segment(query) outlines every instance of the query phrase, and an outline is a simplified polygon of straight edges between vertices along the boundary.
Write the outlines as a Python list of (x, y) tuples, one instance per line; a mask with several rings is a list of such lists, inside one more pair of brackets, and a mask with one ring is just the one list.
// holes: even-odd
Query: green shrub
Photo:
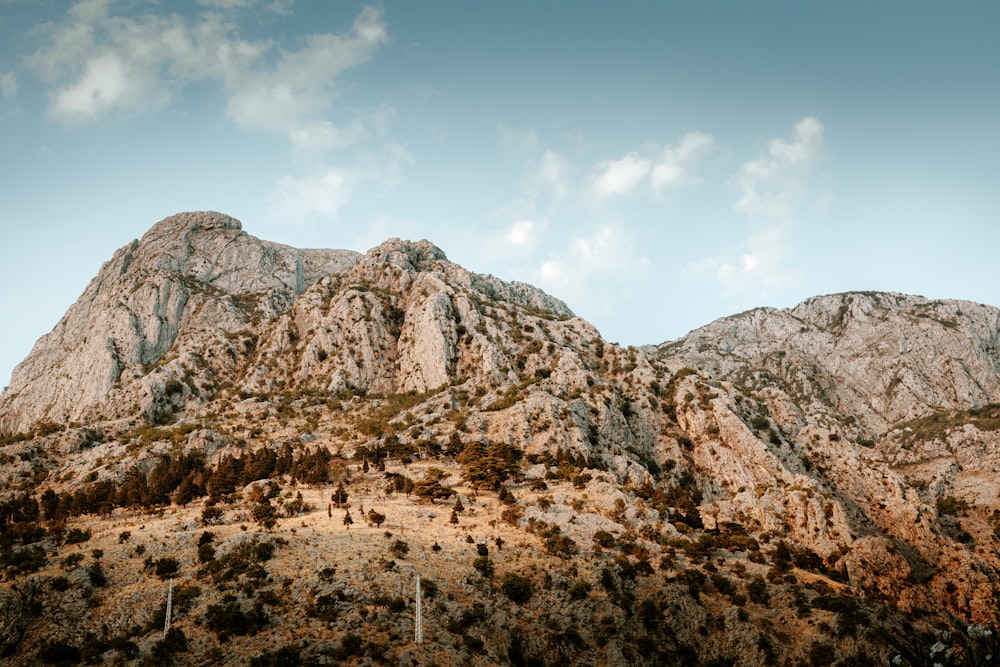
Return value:
[(167, 632), (165, 637), (155, 643), (152, 649), (152, 655), (157, 656), (168, 656), (180, 652), (186, 652), (188, 649), (187, 637), (179, 627), (171, 627)]
[(65, 533), (64, 542), (66, 544), (76, 544), (86, 542), (91, 538), (91, 534), (89, 531), (85, 531), (78, 528), (72, 528)]
[(333, 595), (321, 595), (315, 599), (314, 603), (307, 608), (307, 612), (309, 616), (328, 622), (336, 620), (339, 613), (339, 599)]
[(62, 642), (50, 642), (42, 647), (38, 653), (38, 657), (43, 663), (56, 665), (77, 664), (81, 661), (81, 653), (79, 648)]
[(295, 667), (302, 664), (302, 660), (299, 648), (292, 646), (286, 646), (271, 652), (265, 652), (256, 657), (252, 658), (250, 662), (250, 667)]
[(198, 551), (198, 559), (200, 563), (208, 563), (215, 559), (215, 547), (210, 543), (199, 544)]
[(767, 583), (762, 577), (758, 576), (747, 585), (747, 593), (751, 601), (760, 604), (766, 605), (771, 600), (767, 588)]
[(45, 550), (39, 546), (29, 546), (22, 549), (14, 549), (8, 552), (6, 551), (0, 553), (0, 566), (8, 570), (8, 573), (15, 575), (28, 572), (34, 572), (44, 567), (47, 561)]
[(809, 652), (809, 657), (810, 665), (814, 667), (824, 667), (832, 664), (836, 658), (836, 652), (833, 646), (827, 643), (816, 641), (813, 644)]
[(495, 572), (493, 563), (488, 556), (479, 556), (473, 561), (473, 566), (484, 578), (491, 578)]
[(600, 546), (606, 548), (612, 548), (615, 543), (615, 539), (614, 535), (607, 531), (603, 530), (599, 530), (594, 533), (593, 538), (594, 542)]
[(955, 496), (946, 495), (938, 497), (936, 501), (936, 507), (939, 515), (944, 515), (959, 516), (964, 514), (969, 508), (969, 504), (963, 499), (956, 498)]
[(531, 597), (534, 591), (533, 582), (529, 578), (513, 573), (508, 573), (505, 576), (501, 585), (501, 589), (510, 600), (520, 605), (528, 601)]
[(577, 601), (585, 599), (588, 597), (592, 589), (592, 585), (588, 582), (584, 581), (578, 581), (571, 586), (568, 592), (571, 600)]
[(180, 565), (176, 558), (168, 557), (164, 557), (155, 561), (154, 568), (155, 574), (162, 579), (172, 578), (179, 571)]
[(398, 539), (390, 546), (389, 550), (391, 554), (398, 558), (403, 559), (409, 551), (409, 545), (404, 541)]
[(88, 565), (86, 569), (91, 584), (95, 587), (102, 587), (106, 585), (108, 581), (105, 573), (99, 562), (95, 561)]
[(205, 615), (205, 622), (209, 629), (216, 633), (219, 642), (226, 642), (232, 636), (252, 636), (268, 625), (269, 619), (259, 604), (245, 612), (239, 602), (232, 596), (226, 596), (220, 604), (210, 605)]

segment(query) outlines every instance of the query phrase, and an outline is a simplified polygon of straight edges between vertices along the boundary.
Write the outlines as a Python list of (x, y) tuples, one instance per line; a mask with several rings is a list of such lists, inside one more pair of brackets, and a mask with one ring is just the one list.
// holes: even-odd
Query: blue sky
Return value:
[(239, 217), (248, 233), (294, 246), (366, 249), (389, 237), (428, 238), (469, 269), (538, 285), (564, 300), (612, 341), (636, 345), (666, 341), (721, 316), (762, 305), (787, 307), (813, 295), (858, 289), (887, 290), (1000, 304), (1000, 208), (997, 197), (1000, 169), (1000, 4), (993, 2), (503, 2), (312, 2), (285, 0), (201, 0), (189, 2), (0, 0), (0, 313), (0, 386), (39, 336), (50, 330), (106, 259), (161, 218), (179, 211), (213, 209)]

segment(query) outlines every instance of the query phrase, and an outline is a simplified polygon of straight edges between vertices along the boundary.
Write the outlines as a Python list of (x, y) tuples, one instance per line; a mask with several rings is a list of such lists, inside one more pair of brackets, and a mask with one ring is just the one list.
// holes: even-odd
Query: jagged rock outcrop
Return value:
[[(688, 395), (719, 394), (713, 401), (686, 401), (687, 409), (678, 411), (684, 431), (695, 440), (693, 464), (711, 482), (711, 494), (723, 515), (741, 514), (826, 556), (844, 553), (841, 565), (854, 583), (883, 590), (905, 608), (927, 603), (912, 587), (912, 581), (927, 581), (932, 589), (949, 590), (954, 606), (978, 620), (992, 618), (990, 599), (999, 565), (988, 545), (994, 539), (989, 527), (996, 507), (997, 431), (999, 425), (976, 412), (1000, 401), (1000, 310), (964, 301), (931, 301), (920, 297), (880, 293), (848, 293), (811, 299), (790, 310), (759, 309), (713, 322), (680, 340), (647, 349), (655, 366), (677, 370), (689, 365), (703, 374)], [(976, 508), (961, 525), (981, 526), (975, 539), (935, 502), (953, 492)], [(970, 572), (994, 572), (979, 579)]]
[(560, 319), (573, 317), (566, 305), (532, 287), (472, 273), (448, 262), (443, 252), (428, 242), (388, 241), (362, 256), (350, 251), (300, 250), (260, 240), (243, 232), (238, 221), (218, 213), (184, 213), (166, 219), (114, 255), (50, 334), (44, 336), (13, 374), (11, 384), (0, 399), (0, 430), (20, 432), (43, 420), (58, 422), (120, 417), (142, 411), (153, 421), (166, 419), (191, 401), (198, 403), (210, 399), (222, 383), (242, 385), (249, 391), (269, 391), (286, 382), (284, 371), (290, 355), (297, 366), (290, 383), (321, 383), (329, 391), (348, 388), (385, 393), (426, 390), (449, 383), (455, 376), (479, 375), (496, 384), (510, 377), (511, 356), (488, 339), (498, 332), (492, 318), (483, 316), (483, 303), (493, 303)]
[[(389, 240), (366, 252), (294, 249), (254, 238), (222, 213), (188, 213), (170, 217), (115, 254), (51, 333), (39, 340), (0, 398), (0, 434), (7, 443), (0, 483), (13, 490), (40, 481), (48, 491), (73, 494), (67, 505), (87, 507), (90, 498), (148, 476), (149, 486), (168, 488), (167, 462), (188, 456), (200, 466), (173, 499), (210, 492), (212, 467), (256, 449), (272, 453), (247, 469), (243, 495), (258, 504), (228, 512), (240, 522), (256, 517), (264, 493), (245, 483), (270, 478), (275, 490), (292, 474), (289, 461), (303, 452), (327, 451), (314, 481), (344, 480), (359, 461), (387, 495), (414, 462), (431, 474), (466, 482), (473, 496), (509, 481), (534, 502), (513, 505), (504, 522), (544, 537), (559, 559), (574, 554), (559, 535), (581, 545), (622, 551), (599, 575), (608, 598), (626, 609), (633, 564), (650, 577), (652, 553), (692, 593), (639, 611), (648, 632), (674, 608), (672, 655), (722, 660), (737, 654), (753, 665), (774, 663), (771, 640), (762, 642), (743, 610), (705, 608), (698, 591), (735, 595), (711, 562), (735, 558), (744, 570), (764, 564), (760, 551), (773, 548), (773, 568), (755, 572), (755, 604), (761, 604), (764, 573), (773, 585), (788, 580), (789, 557), (813, 578), (814, 591), (843, 590), (890, 600), (894, 609), (919, 615), (946, 611), (967, 622), (996, 624), (1000, 579), (1000, 405), (1000, 311), (988, 305), (882, 293), (854, 293), (817, 297), (788, 310), (758, 309), (714, 322), (677, 341), (636, 349), (610, 344), (562, 302), (528, 285), (476, 274), (450, 262), (442, 250), (426, 241)], [(601, 646), (606, 664), (635, 663), (632, 648), (607, 637)], [(492, 477), (453, 470), (481, 458), (506, 468)], [(712, 623), (726, 625), (726, 638), (692, 649)], [(566, 649), (528, 642), (522, 646), (560, 661)], [(489, 611), (492, 627), (508, 632), (514, 617)], [(387, 459), (401, 466), (382, 479), (368, 464), (385, 467)], [(800, 590), (782, 601), (803, 613)], [(286, 468), (274, 472), (279, 449)]]
[(192, 361), (218, 347), (226, 335), (247, 328), (255, 320), (283, 310), (319, 277), (346, 270), (358, 259), (351, 251), (301, 250), (260, 240), (245, 233), (237, 220), (215, 212), (177, 214), (157, 223), (141, 238), (118, 250), (52, 331), (37, 342), (31, 353), (13, 372), (10, 385), (0, 399), (0, 430), (25, 431), (38, 421), (80, 421), (91, 415), (121, 416), (137, 409), (149, 409), (154, 417), (187, 398), (172, 372), (150, 372), (158, 365), (164, 365), (169, 353), (176, 359), (186, 354)]
[(673, 358), (703, 369), (715, 378), (758, 389), (777, 385), (792, 398), (799, 414), (789, 415), (789, 427), (821, 419), (823, 415), (853, 415), (868, 437), (883, 432), (890, 424), (924, 415), (934, 408), (967, 408), (1000, 401), (1000, 309), (965, 301), (936, 301), (902, 294), (853, 292), (810, 299), (790, 310), (759, 309), (715, 321), (678, 341), (658, 346), (656, 356)]
[(0, 592), (0, 655), (9, 653), (17, 644), (20, 640), (26, 623), (22, 599), (18, 593), (7, 588), (2, 588)]

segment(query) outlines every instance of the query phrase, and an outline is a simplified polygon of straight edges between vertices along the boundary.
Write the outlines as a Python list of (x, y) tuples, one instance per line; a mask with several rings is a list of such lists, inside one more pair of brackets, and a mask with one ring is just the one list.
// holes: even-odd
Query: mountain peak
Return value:
[(153, 225), (143, 238), (154, 238), (164, 236), (168, 234), (182, 234), (206, 231), (220, 231), (229, 230), (242, 231), (242, 222), (228, 215), (214, 211), (188, 211), (172, 215)]
[(416, 242), (393, 237), (387, 240), (367, 252), (366, 256), (384, 261), (394, 258), (390, 263), (396, 264), (400, 259), (413, 270), (419, 271), (428, 270), (434, 261), (447, 261), (447, 255), (437, 246), (424, 238)]
[[(949, 617), (996, 627), (1000, 447), (1000, 310), (978, 304), (871, 291), (814, 297), (791, 309), (761, 308), (718, 320), (673, 343), (636, 349), (609, 343), (561, 302), (533, 286), (468, 271), (430, 242), (390, 239), (366, 252), (293, 248), (255, 238), (230, 216), (196, 211), (169, 217), (114, 254), (52, 332), (39, 340), (0, 398), (0, 521), (8, 535), (44, 545), (0, 548), (0, 565), (13, 586), (0, 590), (0, 617), (24, 616), (0, 633), (0, 654), (21, 650), (30, 665), (55, 626), (83, 628), (78, 636), (132, 637), (162, 605), (162, 594), (135, 595), (161, 563), (179, 568), (185, 590), (196, 570), (201, 592), (176, 625), (191, 633), (191, 662), (248, 663), (248, 656), (276, 643), (277, 633), (231, 642), (217, 618), (253, 604), (280, 619), (281, 637), (300, 636), (304, 662), (327, 662), (326, 637), (364, 627), (387, 640), (389, 662), (430, 662), (405, 637), (378, 608), (402, 567), (384, 557), (383, 521), (409, 530), (388, 549), (395, 559), (409, 553), (442, 594), (435, 602), (435, 656), (451, 664), (469, 647), (469, 603), (485, 629), (478, 654), (514, 658), (535, 636), (508, 622), (565, 628), (529, 648), (547, 664), (636, 664), (641, 646), (677, 647), (657, 660), (670, 664), (828, 664), (839, 651), (859, 665), (889, 662), (886, 635), (904, 637)], [(265, 565), (282, 585), (238, 594), (211, 563), (240, 557), (251, 516), (264, 531), (280, 533), (281, 557)], [(89, 545), (102, 593), (62, 594), (83, 575), (82, 552), (52, 530), (65, 520), (96, 529)], [(370, 529), (335, 520), (329, 501), (349, 494), (369, 508)], [(465, 495), (449, 521), (433, 504), (458, 492)], [(588, 627), (623, 638), (610, 655)], [(490, 582), (489, 536), (495, 545), (499, 586)], [(149, 637), (136, 640), (137, 651), (161, 648)], [(167, 506), (176, 508), (137, 516), (134, 508)]]

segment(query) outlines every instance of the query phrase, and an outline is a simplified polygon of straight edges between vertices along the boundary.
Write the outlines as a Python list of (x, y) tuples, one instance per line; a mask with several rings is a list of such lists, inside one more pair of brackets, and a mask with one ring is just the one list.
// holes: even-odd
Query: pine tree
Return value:
[(339, 482), (331, 498), (335, 506), (340, 507), (347, 503), (348, 495), (344, 487), (343, 482)]
[(343, 524), (349, 529), (350, 525), (353, 524), (353, 520), (350, 514), (349, 510), (345, 510), (345, 512), (343, 520)]

